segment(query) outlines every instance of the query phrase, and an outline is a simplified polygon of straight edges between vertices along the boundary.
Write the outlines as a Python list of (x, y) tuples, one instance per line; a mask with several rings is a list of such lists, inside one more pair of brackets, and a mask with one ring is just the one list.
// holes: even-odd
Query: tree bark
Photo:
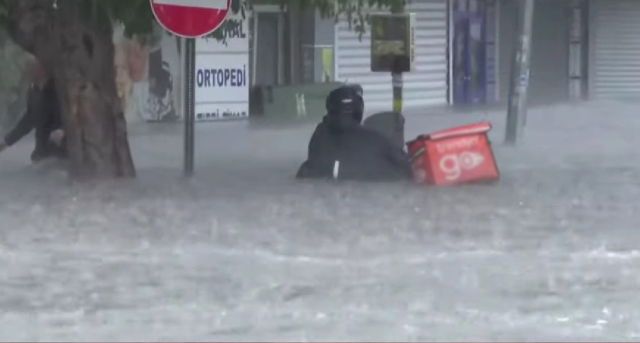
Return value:
[(102, 7), (97, 7), (92, 11), (86, 9), (94, 2), (83, 0), (6, 0), (9, 17), (7, 28), (12, 39), (41, 62), (54, 79), (62, 111), (69, 152), (71, 176), (76, 179), (135, 177), (136, 173), (128, 142), (126, 122), (122, 104), (117, 94), (115, 81), (114, 50), (112, 39), (112, 21)]

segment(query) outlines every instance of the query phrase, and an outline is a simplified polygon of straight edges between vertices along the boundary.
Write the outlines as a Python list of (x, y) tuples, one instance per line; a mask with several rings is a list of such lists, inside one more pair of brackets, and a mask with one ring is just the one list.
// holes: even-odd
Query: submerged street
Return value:
[(516, 148), (502, 146), (505, 111), (462, 114), (407, 114), (406, 138), (456, 125), (488, 120), (495, 124), (491, 135), (502, 178), (498, 184), (437, 188), (408, 184), (299, 182), (292, 178), (306, 154), (306, 144), (314, 126), (255, 130), (240, 122), (196, 125), (196, 177), (188, 181), (181, 179), (182, 127), (154, 125), (131, 128), (131, 143), (140, 177), (136, 180), (94, 185), (68, 185), (58, 174), (38, 174), (27, 166), (33, 142), (26, 140), (0, 157), (0, 340), (61, 341), (103, 340), (329, 341), (526, 340), (640, 340), (640, 229), (640, 119), (635, 106), (617, 103), (589, 103), (530, 109), (524, 142)]

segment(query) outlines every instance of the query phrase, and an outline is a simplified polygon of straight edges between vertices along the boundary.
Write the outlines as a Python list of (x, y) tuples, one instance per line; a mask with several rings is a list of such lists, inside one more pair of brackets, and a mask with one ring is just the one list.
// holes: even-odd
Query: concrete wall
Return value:
[(174, 121), (178, 120), (181, 114), (180, 99), (182, 80), (179, 46), (179, 42), (175, 36), (170, 35), (157, 25), (151, 38), (144, 44), (138, 40), (125, 37), (122, 32), (122, 27), (115, 27), (114, 34), (115, 53), (114, 60), (116, 71), (116, 85), (129, 123), (139, 122)]

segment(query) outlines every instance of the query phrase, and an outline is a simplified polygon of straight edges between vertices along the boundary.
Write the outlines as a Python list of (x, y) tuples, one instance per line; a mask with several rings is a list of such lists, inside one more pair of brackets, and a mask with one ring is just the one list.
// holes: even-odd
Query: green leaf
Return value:
[[(241, 13), (243, 19), (246, 19), (246, 10), (250, 10), (253, 5), (278, 5), (282, 8), (294, 5), (303, 10), (317, 9), (323, 18), (333, 18), (337, 21), (341, 18), (346, 18), (350, 27), (362, 35), (366, 28), (368, 20), (367, 8), (388, 9), (393, 12), (401, 12), (405, 5), (405, 0), (232, 0), (232, 13)], [(107, 15), (116, 23), (124, 26), (126, 36), (138, 38), (144, 40), (152, 34), (155, 20), (149, 0), (83, 0), (86, 4), (86, 15), (92, 18), (102, 15)], [(0, 0), (0, 30), (5, 23), (9, 15), (6, 4), (6, 0)], [(224, 36), (223, 31), (224, 27), (222, 27), (208, 37), (223, 40)]]

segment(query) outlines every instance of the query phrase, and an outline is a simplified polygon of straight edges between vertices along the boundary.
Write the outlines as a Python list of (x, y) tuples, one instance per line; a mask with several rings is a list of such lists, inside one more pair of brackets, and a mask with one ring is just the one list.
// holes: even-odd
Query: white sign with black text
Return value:
[(211, 37), (198, 39), (196, 44), (195, 81), (195, 121), (212, 121), (247, 118), (249, 113), (249, 39), (248, 20), (243, 19), (240, 14), (235, 15), (230, 13), (227, 19), (220, 29), (224, 31), (225, 41), (220, 41)]

